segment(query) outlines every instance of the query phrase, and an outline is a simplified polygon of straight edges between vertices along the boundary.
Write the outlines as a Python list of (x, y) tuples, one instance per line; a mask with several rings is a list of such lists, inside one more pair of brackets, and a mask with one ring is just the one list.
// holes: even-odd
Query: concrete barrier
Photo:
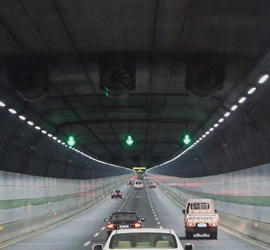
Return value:
[[(16, 200), (23, 200), (23, 198), (27, 195), (26, 191), (32, 192), (33, 198), (29, 197), (32, 202), (40, 193), (39, 189), (37, 190), (35, 185), (29, 186), (25, 192), (21, 192), (22, 198), (20, 199), (20, 194), (15, 198), (9, 195), (5, 194), (4, 200), (2, 200), (0, 209), (1, 211), (0, 218), (5, 219), (6, 223), (0, 222), (0, 247), (2, 247), (13, 242), (32, 235), (63, 222), (67, 219), (74, 217), (85, 211), (86, 211), (109, 195), (112, 189), (116, 189), (125, 184), (127, 180), (131, 176), (122, 176), (118, 177), (111, 177), (104, 180), (97, 179), (95, 180), (90, 180), (93, 188), (89, 187), (84, 188), (79, 181), (75, 181), (71, 183), (76, 187), (74, 190), (78, 190), (77, 193), (71, 193), (71, 200), (66, 200), (56, 201), (48, 204), (34, 205), (27, 207), (17, 207), (13, 208), (11, 204), (7, 209), (4, 203), (8, 198)], [(56, 184), (57, 192), (59, 193), (55, 194), (61, 197), (61, 192), (68, 192), (65, 188), (60, 189)], [(10, 173), (11, 178), (18, 178), (20, 182), (19, 174)], [(32, 177), (35, 178), (40, 178), (40, 182), (44, 181), (48, 182), (48, 180), (42, 177)], [(30, 209), (26, 216), (24, 210)], [(70, 186), (70, 180), (67, 181), (67, 186)], [(12, 188), (16, 189), (15, 184)], [(85, 181), (81, 183), (85, 185)], [(10, 218), (6, 218), (7, 214)], [(72, 189), (71, 192), (75, 192)]]
[[(270, 245), (270, 224), (248, 219), (219, 211), (218, 212), (220, 219), (220, 225), (233, 231), (242, 236), (258, 241), (267, 245)], [(185, 208), (186, 203), (186, 199), (182, 196), (178, 194), (177, 189), (175, 189), (170, 186), (166, 185), (166, 183), (158, 182), (157, 185), (169, 195), (173, 199), (178, 203), (180, 207)], [(181, 211), (178, 212), (181, 213)]]

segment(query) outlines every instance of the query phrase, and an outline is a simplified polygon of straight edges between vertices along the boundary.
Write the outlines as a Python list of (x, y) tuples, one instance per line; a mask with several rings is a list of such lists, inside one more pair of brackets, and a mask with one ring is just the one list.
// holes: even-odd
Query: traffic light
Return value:
[(130, 135), (129, 134), (126, 138), (126, 144), (130, 146), (134, 143), (133, 137)]
[(67, 144), (72, 147), (73, 146), (76, 144), (76, 140), (75, 140), (74, 136), (70, 135), (67, 140)]
[(190, 135), (186, 133), (186, 135), (185, 133), (182, 139), (183, 144), (184, 142), (184, 145), (188, 145), (192, 143), (191, 142), (192, 140)]

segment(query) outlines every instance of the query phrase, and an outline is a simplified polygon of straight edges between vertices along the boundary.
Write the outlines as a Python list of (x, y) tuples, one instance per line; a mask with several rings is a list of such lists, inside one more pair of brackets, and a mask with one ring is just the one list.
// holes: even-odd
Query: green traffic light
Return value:
[(126, 139), (126, 141), (127, 145), (131, 146), (134, 142), (134, 141), (131, 135), (128, 135)]
[(69, 136), (67, 140), (67, 144), (72, 147), (73, 146), (76, 144), (76, 140), (75, 140), (74, 136), (70, 135), (72, 136)]
[(186, 146), (187, 145), (191, 143), (191, 138), (189, 134), (185, 134), (183, 138), (183, 142)]

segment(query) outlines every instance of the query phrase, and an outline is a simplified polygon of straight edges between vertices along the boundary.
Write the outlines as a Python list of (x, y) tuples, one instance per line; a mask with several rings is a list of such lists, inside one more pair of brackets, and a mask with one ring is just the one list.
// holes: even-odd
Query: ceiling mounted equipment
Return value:
[(135, 89), (135, 84), (136, 66), (134, 58), (130, 55), (126, 54), (107, 54), (101, 58), (99, 65), (100, 84), (100, 88), (105, 91), (105, 94), (110, 97), (117, 98), (121, 98), (127, 96), (132, 89)]
[(225, 78), (224, 61), (223, 59), (218, 57), (212, 56), (200, 56), (191, 61), (188, 65), (185, 83), (187, 91), (189, 91), (195, 95), (202, 97), (209, 97), (219, 90), (223, 89), (223, 83)]
[(23, 58), (21, 59), (16, 59), (9, 64), (7, 71), (8, 79), (14, 91), (23, 99), (28, 102), (37, 102), (44, 99), (47, 95), (49, 87), (48, 71), (48, 67), (47, 63), (41, 60), (33, 58)]

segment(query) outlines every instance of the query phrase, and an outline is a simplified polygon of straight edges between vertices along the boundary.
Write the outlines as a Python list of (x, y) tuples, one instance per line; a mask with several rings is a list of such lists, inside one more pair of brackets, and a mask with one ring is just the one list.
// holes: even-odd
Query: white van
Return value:
[(134, 184), (134, 188), (137, 189), (143, 189), (143, 187), (144, 185), (142, 180), (135, 180)]

